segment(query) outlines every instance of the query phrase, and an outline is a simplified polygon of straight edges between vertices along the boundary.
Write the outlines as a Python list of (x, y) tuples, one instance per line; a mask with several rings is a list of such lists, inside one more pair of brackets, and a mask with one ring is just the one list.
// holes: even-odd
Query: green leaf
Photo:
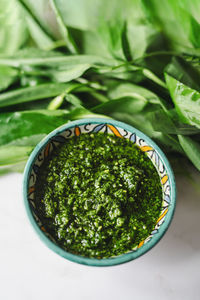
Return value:
[(108, 22), (104, 23), (103, 22), (97, 30), (97, 32), (111, 55), (113, 57), (120, 60), (124, 60), (125, 58), (122, 44), (123, 40), (122, 40), (124, 29), (124, 22), (119, 19), (113, 19)]
[[(147, 53), (157, 52), (159, 51), (166, 50), (165, 40), (164, 39), (162, 33), (161, 34), (157, 28), (153, 27), (152, 24), (148, 23), (145, 15), (142, 15), (140, 19), (138, 15), (134, 19), (130, 18), (127, 21), (127, 39), (130, 47), (130, 51), (133, 59), (138, 59), (142, 57)], [(160, 63), (163, 64), (162, 60)], [(156, 62), (155, 60), (155, 64), (156, 66)], [(151, 71), (155, 71), (155, 68), (154, 70)], [(162, 65), (158, 66), (159, 67)]]
[[(103, 60), (102, 58), (93, 57), (87, 56), (77, 56), (79, 57), (71, 56), (65, 56), (58, 52), (54, 51), (45, 51), (33, 48), (29, 48), (18, 52), (15, 56), (10, 58), (6, 57), (0, 56), (1, 63), (7, 67), (7, 65), (11, 65), (17, 67), (21, 70), (21, 76), (25, 75), (32, 76), (42, 76), (48, 78), (48, 77), (52, 80), (60, 82), (67, 82), (79, 77), (94, 64), (100, 65)], [(104, 62), (107, 63), (107, 61)]]
[(77, 38), (77, 42), (79, 42), (79, 48), (84, 53), (101, 55), (102, 52), (106, 56), (112, 56), (117, 58), (130, 60), (133, 58), (141, 57), (148, 48), (148, 52), (155, 51), (163, 49), (163, 39), (157, 29), (147, 22), (139, 0), (125, 0), (122, 2), (114, 0), (109, 1), (101, 0), (94, 0), (92, 3), (88, 0), (79, 0), (75, 1), (69, 0), (66, 4), (61, 0), (54, 0), (56, 7), (59, 12), (58, 23), (61, 16), (62, 22), (62, 29), (63, 27), (63, 23), (69, 28), (79, 30), (79, 38)]
[(196, 127), (185, 124), (181, 122), (180, 121), (177, 114), (175, 110), (170, 110), (166, 112), (166, 111), (160, 109), (152, 112), (149, 114), (148, 119), (150, 120), (153, 127), (155, 131), (157, 131), (161, 132), (165, 134), (170, 134), (174, 135), (178, 134), (185, 135), (194, 135), (200, 133), (200, 129), (197, 129)]
[(112, 114), (113, 112), (128, 113), (132, 115), (136, 114), (142, 111), (148, 103), (156, 104), (158, 105), (162, 104), (161, 100), (152, 92), (140, 86), (134, 84), (128, 83), (120, 83), (116, 82), (109, 91), (108, 95), (111, 100), (107, 102), (92, 108), (92, 112), (93, 111), (100, 113)]
[(13, 140), (7, 144), (2, 146), (0, 146), (0, 174), (1, 172), (1, 167), (6, 165), (7, 169), (9, 165), (14, 165), (10, 167), (16, 169), (16, 164), (22, 163), (28, 159), (28, 157), (36, 144), (40, 142), (45, 136), (47, 134), (37, 134), (35, 135), (27, 136), (19, 138)]
[(48, 110), (40, 110), (20, 111), (12, 113), (0, 113), (0, 129), (1, 127), (0, 136), (0, 146), (11, 143), (11, 145), (29, 146), (30, 145), (32, 146), (38, 142), (38, 138), (48, 133), (61, 125), (66, 123), (71, 120), (82, 118), (99, 116), (83, 108), (77, 108), (69, 112), (66, 110), (56, 110), (52, 111)]
[(57, 7), (56, 2), (55, 0), (51, 0), (50, 2), (53, 9), (55, 13), (57, 20), (58, 23), (60, 28), (60, 31), (66, 43), (66, 45), (71, 52), (72, 53), (77, 53), (78, 51), (77, 47), (73, 39), (68, 30), (63, 21), (63, 19), (60, 13), (58, 8)]
[(48, 75), (54, 80), (58, 82), (68, 82), (74, 79), (76, 79), (82, 76), (91, 66), (90, 64), (77, 64), (79, 65), (69, 66), (65, 66), (62, 68), (49, 70)]
[(160, 85), (164, 87), (165, 87), (165, 83), (163, 81), (163, 74), (164, 70), (168, 64), (169, 64), (174, 53), (172, 53), (168, 51), (157, 51), (148, 54), (144, 54), (144, 56), (138, 58), (133, 61), (134, 65), (139, 67), (142, 68), (143, 72), (146, 73), (145, 76)]
[(166, 87), (165, 83), (150, 70), (145, 68), (143, 68), (143, 73), (145, 77), (151, 80), (157, 84), (164, 88), (166, 88)]
[(76, 65), (66, 65), (55, 67), (57, 66), (53, 67), (53, 66), (49, 68), (47, 66), (44, 71), (43, 68), (31, 66), (24, 66), (20, 69), (22, 69), (20, 76), (21, 74), (21, 85), (34, 85), (33, 82), (36, 82), (36, 84), (41, 83), (46, 81), (47, 82), (50, 80), (56, 82), (67, 82), (71, 81), (80, 77), (88, 70), (93, 66), (89, 64), (78, 64)]
[(3, 166), (15, 164), (23, 161), (28, 158), (30, 154), (33, 149), (33, 147), (29, 146), (2, 146), (4, 147), (0, 147), (0, 167)]
[(23, 65), (28, 66), (26, 65), (35, 66), (40, 66), (44, 67), (45, 66), (54, 68), (68, 66), (73, 66), (86, 64), (104, 66), (118, 66), (118, 61), (114, 59), (108, 59), (103, 56), (87, 55), (62, 55), (61, 53), (54, 51), (45, 51), (37, 50), (33, 48), (23, 50), (18, 52), (14, 55), (10, 56), (6, 56), (0, 55), (0, 65), (3, 65), (16, 67), (20, 67)]
[(76, 96), (72, 94), (66, 94), (65, 96), (65, 100), (69, 103), (70, 103), (75, 107), (84, 107), (81, 105), (83, 105), (82, 101)]
[(29, 12), (33, 17), (43, 29), (43, 31), (47, 33), (50, 37), (60, 38), (59, 34), (58, 33), (58, 27), (55, 14), (54, 13), (50, 4), (50, 1), (44, 0), (18, 0), (22, 2), (23, 2)]
[(149, 114), (161, 108), (159, 104), (152, 104), (148, 103), (142, 107), (142, 103), (137, 99), (122, 98), (118, 100), (112, 100), (106, 103), (96, 106), (91, 110), (97, 113), (104, 113), (115, 119), (129, 124), (135, 127), (140, 130), (146, 134), (154, 140), (160, 145), (164, 152), (178, 152), (184, 154), (178, 140), (177, 136), (155, 131), (149, 118)]
[(103, 56), (104, 58), (111, 59), (113, 58), (111, 52), (110, 54), (109, 49), (107, 45), (100, 34), (98, 30), (94, 31), (91, 27), (90, 30), (83, 30), (85, 31), (70, 28), (73, 33), (75, 32), (74, 36), (76, 36), (76, 44), (78, 45), (79, 49), (80, 52), (85, 55), (90, 55)]
[(2, 170), (2, 172), (16, 170), (16, 164), (26, 161), (32, 150), (39, 141), (47, 134), (54, 129), (59, 126), (71, 120), (88, 117), (98, 117), (98, 115), (93, 114), (89, 111), (83, 108), (78, 108), (69, 113), (68, 111), (62, 110), (50, 111), (46, 110), (30, 111), (26, 111), (11, 113), (0, 113), (0, 125), (1, 129), (0, 134), (0, 167), (6, 167), (6, 169), (0, 169), (0, 175)]
[(99, 105), (92, 108), (91, 110), (96, 113), (107, 114), (111, 114), (118, 111), (118, 112), (123, 113), (130, 113), (133, 115), (136, 113), (141, 112), (145, 106), (147, 101), (131, 97), (126, 97), (124, 98), (116, 99)]
[(180, 135), (178, 136), (180, 144), (187, 156), (197, 169), (200, 171), (200, 143), (198, 143), (193, 140), (189, 137), (184, 136)]
[(50, 32), (45, 28), (40, 20), (36, 17), (27, 4), (25, 0), (17, 0), (20, 5), (22, 10), (23, 10), (26, 17), (27, 24), (29, 28), (29, 31), (31, 35), (35, 42), (38, 46), (39, 47), (43, 49), (47, 49), (52, 47), (54, 43), (54, 40)]
[(7, 89), (16, 79), (18, 74), (18, 71), (13, 68), (5, 66), (1, 66), (0, 64), (0, 91)]
[(163, 152), (167, 152), (172, 153), (176, 152), (181, 154), (184, 155), (184, 151), (182, 149), (179, 143), (178, 139), (176, 135), (173, 135), (161, 133), (157, 136), (153, 137), (154, 140), (160, 145), (163, 150)]
[(195, 90), (188, 87), (167, 74), (166, 73), (165, 79), (166, 77), (166, 82), (176, 109), (177, 113), (179, 114), (180, 120), (184, 123), (200, 128), (200, 93)]
[(83, 84), (79, 83), (71, 83), (65, 90), (64, 92), (53, 99), (48, 106), (49, 111), (50, 110), (54, 110), (57, 109), (61, 106), (63, 102), (72, 91), (77, 90), (81, 91), (81, 90), (85, 88)]
[(0, 5), (0, 53), (7, 54), (7, 55), (15, 53), (22, 45), (26, 39), (27, 35), (27, 32), (26, 27), (24, 24), (24, 17), (20, 9), (16, 0), (1, 0)]
[(173, 77), (177, 80), (190, 87), (199, 91), (200, 91), (200, 69), (196, 68), (198, 67), (193, 66), (192, 62), (187, 61), (180, 57), (176, 56), (177, 57), (173, 57), (170, 63), (169, 63), (165, 69), (165, 72), (169, 75)]
[(103, 103), (110, 101), (109, 100), (105, 95), (95, 91), (91, 91), (90, 94), (93, 98), (94, 97), (97, 101), (98, 99), (98, 102)]
[(45, 58), (58, 57), (64, 56), (64, 54), (58, 51), (54, 50), (44, 50), (32, 46), (28, 47), (25, 47), (19, 50), (15, 53), (10, 55), (2, 54), (0, 56), (2, 59), (10, 58), (14, 60), (21, 59), (25, 59), (25, 65), (26, 63), (27, 65), (27, 61), (26, 59), (36, 59), (36, 62), (38, 58), (39, 59), (41, 60)]
[(142, 2), (146, 16), (151, 23), (152, 24), (161, 31), (163, 32), (168, 41), (169, 46), (174, 49), (182, 50), (186, 47), (191, 47), (191, 43), (188, 37), (189, 29), (189, 19), (190, 15), (187, 11), (187, 4), (185, 1), (185, 5), (181, 5), (179, 0), (176, 1), (170, 0), (160, 2), (155, 0), (142, 0)]
[(130, 65), (132, 64), (127, 63), (120, 66), (121, 65), (114, 67), (103, 67), (95, 70), (97, 74), (103, 74), (104, 77), (101, 78), (105, 80), (110, 79), (117, 79), (125, 81), (137, 83), (142, 82), (145, 78), (143, 71), (143, 68), (135, 66)]
[(65, 25), (83, 30), (87, 30), (92, 28), (94, 30), (100, 26), (104, 22), (108, 22), (116, 19), (125, 20), (129, 14), (129, 16), (133, 16), (135, 12), (138, 1), (124, 0), (123, 2), (114, 0), (107, 1), (103, 0), (93, 0), (92, 2), (89, 0), (78, 0), (74, 1), (72, 0), (68, 0), (66, 3), (61, 0), (54, 0), (62, 16)]
[(142, 0), (143, 7), (147, 17), (151, 23), (161, 31), (163, 32), (165, 36), (168, 40), (168, 44), (170, 48), (177, 50), (180, 52), (187, 51), (187, 49), (192, 47), (199, 48), (200, 44), (199, 34), (200, 26), (199, 9), (200, 9), (198, 1), (176, 0), (178, 1), (168, 0), (163, 2), (154, 0)]
[(199, 23), (200, 19), (199, 13), (200, 9), (200, 2), (197, 0), (190, 1), (186, 0), (178, 0), (178, 2), (179, 6), (186, 9), (190, 15), (192, 15)]
[(130, 45), (127, 34), (127, 22), (125, 22), (124, 25), (122, 32), (121, 41), (122, 39), (122, 48), (124, 55), (127, 60), (127, 61), (131, 61), (133, 59), (131, 51)]
[(152, 126), (150, 122), (147, 117), (148, 114), (153, 110), (157, 109), (161, 106), (160, 105), (152, 104), (150, 104), (146, 101), (144, 101), (140, 99), (135, 98), (131, 98), (127, 97), (129, 98), (123, 98), (114, 100), (110, 100), (109, 102), (101, 104), (97, 106), (92, 108), (92, 110), (96, 113), (103, 113), (113, 118), (129, 124), (134, 126), (145, 133), (151, 137), (159, 136), (161, 134), (154, 131)]
[(0, 145), (4, 145), (14, 141), (14, 140), (18, 140), (22, 138), (40, 134), (46, 134), (55, 128), (68, 121), (69, 120), (68, 116), (68, 112), (64, 110), (52, 111), (43, 110), (33, 111), (23, 111), (11, 113), (0, 113), (0, 129), (1, 127), (0, 136)]
[(149, 102), (159, 104), (160, 102), (160, 100), (157, 95), (150, 91), (145, 88), (135, 84), (127, 83), (123, 83), (119, 84), (118, 81), (115, 86), (110, 90), (108, 94), (111, 99), (115, 99), (127, 97), (131, 97), (142, 101), (145, 103)]
[(190, 17), (190, 26), (189, 39), (194, 47), (197, 48), (199, 48), (200, 46), (200, 36), (199, 38), (200, 24), (194, 19), (196, 18)]
[(59, 11), (63, 21), (67, 27), (71, 27), (74, 29), (79, 30), (79, 38), (76, 39), (79, 43), (79, 47), (83, 53), (94, 54), (99, 54), (104, 53), (104, 56), (113, 56), (124, 60), (124, 58), (130, 60), (143, 55), (147, 49), (158, 50), (162, 48), (163, 42), (160, 38), (159, 42), (157, 36), (161, 34), (149, 24), (147, 24), (146, 19), (139, 0), (124, 0), (123, 2), (114, 0), (107, 1), (103, 0), (94, 0), (92, 3), (88, 0), (79, 0), (75, 1), (69, 0), (66, 4), (61, 0), (54, 0), (55, 5)]
[(5, 145), (8, 146), (9, 146), (16, 147), (14, 146), (21, 147), (32, 147), (34, 146), (42, 140), (46, 135), (45, 133), (38, 133), (40, 134), (35, 134), (30, 136), (26, 136), (15, 139), (14, 139)]
[(40, 100), (42, 99), (56, 96), (62, 93), (68, 88), (69, 88), (70, 84), (58, 83), (46, 83), (48, 84), (43, 84), (36, 86), (18, 89), (0, 94), (0, 107), (5, 107), (35, 100)]
[(26, 157), (26, 160), (22, 161), (21, 161), (18, 163), (10, 165), (2, 166), (0, 168), (0, 176), (5, 175), (11, 172), (18, 172), (23, 173), (26, 163), (27, 159)]

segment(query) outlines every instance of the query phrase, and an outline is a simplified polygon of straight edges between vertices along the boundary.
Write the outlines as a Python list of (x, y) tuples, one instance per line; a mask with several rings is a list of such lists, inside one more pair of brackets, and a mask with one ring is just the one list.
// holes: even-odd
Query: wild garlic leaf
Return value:
[(7, 66), (1, 66), (0, 64), (0, 91), (2, 91), (8, 88), (17, 78), (19, 71), (15, 69)]
[(30, 87), (22, 88), (13, 90), (0, 94), (0, 108), (27, 102), (34, 101), (32, 100), (37, 101), (42, 99), (56, 96), (64, 92), (69, 86), (69, 84), (59, 83), (44, 83), (46, 84), (42, 84)]
[(180, 144), (184, 151), (187, 156), (197, 169), (200, 171), (200, 143), (195, 141), (189, 137), (180, 135), (178, 136)]
[(96, 113), (105, 114), (111, 114), (118, 111), (122, 113), (128, 113), (132, 114), (132, 116), (137, 113), (142, 111), (147, 103), (146, 100), (139, 99), (135, 97), (125, 97), (118, 99), (114, 99), (105, 103), (99, 105), (92, 108), (91, 110)]
[(75, 43), (75, 42), (67, 28), (63, 21), (63, 19), (58, 7), (57, 8), (56, 1), (54, 0), (50, 0), (51, 6), (55, 14), (60, 31), (61, 35), (62, 35), (63, 39), (65, 42), (67, 47), (70, 51), (72, 53), (78, 53), (78, 49), (76, 44)]
[(108, 94), (111, 99), (115, 99), (127, 97), (131, 97), (139, 99), (142, 101), (146, 102), (147, 101), (152, 103), (156, 103), (156, 104), (160, 103), (160, 100), (158, 96), (149, 90), (141, 86), (135, 84), (129, 83), (120, 83), (118, 82), (113, 88), (109, 90)]
[(200, 92), (200, 65), (198, 61), (198, 66), (196, 66), (191, 62), (193, 61), (187, 61), (192, 58), (188, 57), (188, 60), (185, 59), (181, 57), (177, 56), (173, 56), (171, 62), (166, 66), (165, 70), (165, 74), (166, 73), (177, 80), (181, 82), (189, 87), (194, 89)]
[[(13, 168), (17, 163), (23, 162), (28, 159), (28, 157), (35, 146), (38, 143), (44, 138), (46, 134), (37, 134), (35, 135), (27, 136), (15, 139), (8, 143), (0, 146), (0, 167), (5, 166), (10, 167), (12, 166), (9, 166), (14, 164)], [(1, 170), (0, 168), (0, 172), (1, 174)]]
[(103, 22), (107, 23), (109, 21), (114, 19), (125, 20), (129, 14), (129, 16), (133, 16), (137, 8), (138, 12), (137, 5), (138, 1), (126, 0), (122, 1), (110, 0), (109, 2), (105, 0), (93, 0), (92, 2), (89, 0), (68, 0), (67, 2), (60, 0), (54, 0), (59, 10), (62, 15), (63, 20), (66, 25), (71, 27), (83, 30), (94, 30), (100, 26)]
[(152, 112), (148, 115), (148, 119), (150, 120), (153, 127), (155, 131), (157, 131), (161, 132), (165, 134), (170, 134), (175, 135), (179, 134), (184, 135), (195, 135), (200, 133), (200, 129), (197, 128), (188, 124), (182, 123), (179, 119), (177, 112), (174, 110), (164, 111), (163, 109), (159, 109)]
[(79, 64), (77, 65), (71, 66), (67, 66), (67, 65), (64, 67), (56, 69), (50, 69), (48, 73), (52, 80), (59, 82), (68, 82), (78, 78), (82, 76), (86, 71), (92, 67), (92, 65), (88, 64)]
[(62, 55), (61, 53), (53, 51), (47, 52), (49, 51), (39, 51), (33, 48), (18, 52), (14, 55), (9, 56), (7, 55), (0, 55), (0, 65), (12, 66), (15, 67), (27, 66), (50, 67), (55, 68), (59, 67), (72, 66), (76, 66), (82, 64), (87, 64), (101, 66), (109, 66), (113, 67), (119, 65), (119, 63), (116, 59), (110, 58), (109, 59), (103, 56), (89, 55)]
[(1, 127), (0, 136), (0, 145), (4, 145), (9, 143), (17, 139), (18, 140), (22, 138), (40, 134), (47, 134), (55, 128), (68, 121), (68, 113), (64, 110), (51, 111), (45, 110), (34, 110), (30, 111), (22, 111), (7, 113), (0, 113), (0, 129)]
[(165, 76), (167, 85), (171, 96), (175, 106), (177, 112), (182, 122), (190, 125), (195, 126), (200, 129), (200, 93), (197, 91), (183, 84), (167, 74)]
[(0, 176), (5, 175), (11, 172), (16, 172), (23, 173), (27, 160), (27, 156), (26, 159), (24, 161), (20, 161), (20, 162), (7, 165), (1, 166), (0, 167)]
[(186, 47), (191, 48), (192, 44), (190, 38), (190, 33), (191, 35), (190, 28), (191, 28), (190, 19), (192, 16), (188, 9), (188, 5), (189, 1), (185, 1), (177, 0), (178, 1), (170, 0), (165, 1), (147, 0), (142, 0), (142, 2), (146, 16), (150, 23), (152, 24), (162, 32), (167, 40), (168, 44), (173, 50), (184, 51)]
[(46, 49), (51, 48), (54, 43), (54, 39), (50, 32), (48, 30), (43, 24), (36, 16), (32, 11), (27, 3), (27, 1), (25, 0), (16, 0), (19, 4), (21, 8), (21, 10), (24, 14), (26, 18), (26, 22), (29, 29), (29, 32), (34, 40), (37, 46), (42, 49)]
[(9, 165), (15, 164), (23, 161), (28, 158), (33, 149), (33, 147), (29, 146), (0, 146), (0, 167), (4, 166)]
[[(35, 145), (38, 141), (37, 139), (38, 135), (48, 134), (48, 133), (61, 125), (66, 123), (71, 120), (82, 118), (92, 117), (99, 116), (86, 109), (82, 108), (76, 108), (70, 112), (64, 109), (60, 110), (53, 110), (53, 111), (42, 109), (44, 110), (39, 110), (19, 111), (7, 113), (0, 113), (0, 146), (10, 143), (15, 141), (15, 145), (19, 145), (21, 139), (23, 138), (20, 145), (26, 146), (29, 145), (28, 140), (33, 146), (33, 144), (30, 137), (34, 137)], [(29, 137), (29, 140), (26, 139)], [(24, 140), (25, 136), (26, 140)]]
[(25, 41), (27, 37), (27, 31), (24, 19), (24, 16), (20, 9), (19, 5), (17, 0), (1, 0), (0, 3), (0, 53), (6, 55), (12, 54), (16, 52), (22, 45)]

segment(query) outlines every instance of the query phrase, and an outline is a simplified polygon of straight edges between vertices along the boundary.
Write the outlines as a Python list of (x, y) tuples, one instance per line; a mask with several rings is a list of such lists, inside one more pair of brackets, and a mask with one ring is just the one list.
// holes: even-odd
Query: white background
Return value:
[(194, 187), (187, 178), (177, 176), (178, 195), (177, 204), (174, 218), (168, 231), (158, 244), (150, 251), (143, 256), (131, 262), (119, 266), (99, 268), (80, 265), (66, 260), (51, 251), (39, 240), (28, 221), (24, 207), (21, 193), (22, 179), (22, 174), (13, 174), (0, 177), (0, 190), (1, 194), (0, 207), (0, 300), (8, 300), (55, 300), (71, 300), (76, 299), (99, 300), (106, 299), (125, 300), (134, 299), (141, 300), (146, 299), (151, 300), (171, 300), (175, 299), (200, 300), (200, 191), (200, 175), (192, 171), (198, 187)]

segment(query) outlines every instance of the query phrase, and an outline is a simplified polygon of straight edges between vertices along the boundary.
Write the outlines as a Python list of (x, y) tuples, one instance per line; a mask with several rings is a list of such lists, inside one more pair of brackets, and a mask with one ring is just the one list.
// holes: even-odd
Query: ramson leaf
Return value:
[(7, 54), (7, 55), (15, 53), (22, 45), (24, 42), (27, 36), (27, 32), (24, 20), (24, 16), (20, 9), (19, 4), (18, 6), (17, 0), (1, 0), (0, 3), (0, 53)]
[(196, 142), (189, 137), (184, 136), (180, 135), (178, 136), (180, 144), (184, 151), (187, 156), (198, 170), (200, 171), (200, 143)]
[(200, 94), (199, 92), (195, 90), (190, 88), (167, 74), (166, 73), (165, 79), (166, 77), (166, 82), (176, 109), (177, 113), (179, 114), (180, 120), (184, 123), (200, 128)]

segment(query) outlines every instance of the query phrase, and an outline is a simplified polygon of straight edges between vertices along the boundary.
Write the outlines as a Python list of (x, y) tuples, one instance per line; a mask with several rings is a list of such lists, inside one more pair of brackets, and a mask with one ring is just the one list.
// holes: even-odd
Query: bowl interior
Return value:
[[(154, 229), (148, 237), (137, 245), (134, 250), (129, 253), (111, 259), (114, 260), (126, 255), (135, 254), (126, 259), (112, 264), (116, 264), (128, 260), (135, 258), (150, 249), (160, 238), (169, 225), (173, 214), (175, 198), (175, 187), (173, 174), (166, 158), (162, 152), (155, 143), (141, 132), (123, 123), (111, 120), (92, 119), (88, 120), (82, 120), (69, 123), (57, 129), (44, 139), (34, 150), (30, 158), (25, 171), (25, 198), (26, 206), (32, 219), (32, 223), (36, 224), (37, 228), (42, 233), (42, 237), (49, 240), (48, 245), (61, 255), (74, 261), (88, 264), (99, 265), (91, 262), (97, 259), (90, 259), (82, 257), (79, 257), (78, 261), (76, 259), (77, 255), (70, 254), (59, 248), (53, 238), (46, 230), (36, 212), (34, 199), (35, 185), (37, 178), (39, 169), (43, 162), (50, 156), (53, 149), (63, 143), (66, 143), (71, 137), (90, 133), (102, 132), (115, 135), (119, 137), (129, 139), (134, 144), (138, 145), (142, 151), (146, 152), (147, 155), (154, 165), (159, 175), (162, 187), (162, 209)], [(109, 261), (110, 259), (102, 259), (96, 261)], [(106, 264), (104, 265), (110, 265), (110, 263)]]

